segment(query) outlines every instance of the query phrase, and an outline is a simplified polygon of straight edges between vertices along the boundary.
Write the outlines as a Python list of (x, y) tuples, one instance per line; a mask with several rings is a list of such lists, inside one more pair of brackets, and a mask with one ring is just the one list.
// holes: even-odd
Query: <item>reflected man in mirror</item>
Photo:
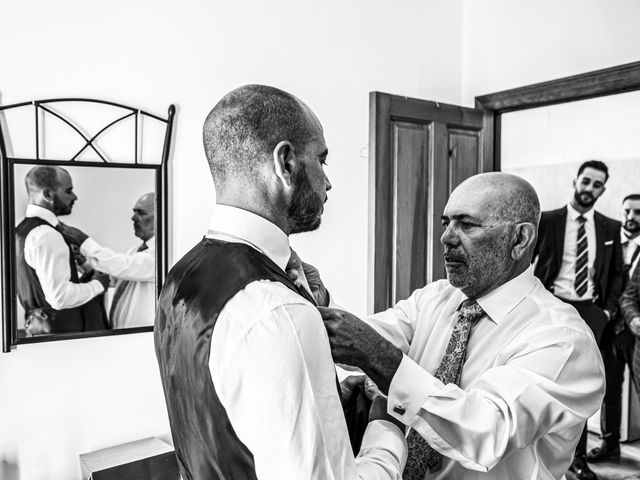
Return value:
[(115, 288), (109, 311), (109, 320), (112, 328), (116, 329), (146, 326), (152, 326), (154, 321), (156, 290), (155, 205), (155, 194), (151, 192), (141, 196), (134, 205), (132, 218), (134, 233), (142, 242), (132, 246), (126, 253), (118, 253), (107, 247), (106, 248), (77, 228), (66, 225), (61, 225), (61, 230), (68, 242), (79, 246), (80, 254), (85, 257), (87, 262), (93, 269), (111, 275), (115, 281)]
[(71, 246), (58, 230), (60, 224), (58, 216), (70, 214), (77, 197), (73, 191), (72, 179), (66, 170), (57, 166), (36, 166), (27, 173), (25, 180), (29, 201), (26, 210), (26, 217), (16, 228), (16, 261), (17, 291), (19, 300), (25, 311), (25, 329), (28, 335), (93, 331), (107, 328), (107, 320), (103, 302), (103, 294), (109, 284), (109, 276), (100, 273), (80, 279)]
[[(326, 480), (398, 479), (406, 456), (406, 445), (402, 430), (386, 414), (386, 402), (376, 395), (358, 457), (354, 460), (325, 329), (311, 293), (296, 284), (285, 274), (292, 255), (288, 235), (318, 229), (330, 185), (324, 169), (328, 152), (321, 123), (307, 104), (285, 91), (262, 85), (247, 85), (225, 95), (210, 112), (203, 127), (204, 146), (216, 191), (216, 204), (206, 237), (172, 267), (160, 293), (154, 333), (156, 350), (177, 458), (183, 480), (260, 479)], [(303, 272), (298, 269), (298, 285), (304, 285)]]

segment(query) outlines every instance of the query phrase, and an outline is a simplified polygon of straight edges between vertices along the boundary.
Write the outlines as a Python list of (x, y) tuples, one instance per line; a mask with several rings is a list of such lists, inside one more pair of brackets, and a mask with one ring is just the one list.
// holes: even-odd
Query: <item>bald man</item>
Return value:
[(153, 326), (156, 298), (156, 259), (155, 236), (155, 195), (152, 191), (141, 196), (134, 205), (132, 218), (134, 235), (142, 240), (122, 254), (103, 246), (80, 230), (74, 227), (62, 225), (61, 230), (66, 239), (71, 243), (79, 246), (82, 254), (93, 269), (109, 274), (115, 279), (115, 288), (109, 312), (109, 320), (112, 328), (116, 329), (146, 326)]
[(96, 274), (83, 284), (78, 277), (78, 269), (70, 246), (59, 231), (60, 221), (57, 217), (70, 214), (77, 197), (74, 193), (71, 176), (65, 169), (55, 166), (35, 166), (27, 173), (25, 181), (29, 202), (26, 209), (26, 217), (16, 228), (17, 291), (19, 300), (25, 311), (25, 328), (27, 335), (80, 332), (106, 329), (107, 324), (102, 295), (109, 284), (109, 276)]
[(503, 173), (490, 173), (473, 176), (454, 189), (442, 215), (444, 255), (447, 279), (431, 283), (389, 309), (363, 320), (341, 310), (321, 308), (335, 361), (359, 367), (388, 395), (388, 413), (410, 428), (408, 435), (409, 455), (403, 479), (562, 479), (570, 464), (585, 421), (598, 409), (604, 393), (604, 376), (602, 362), (594, 336), (573, 308), (552, 295), (533, 274), (531, 264), (540, 212), (539, 200), (531, 185), (519, 177)]

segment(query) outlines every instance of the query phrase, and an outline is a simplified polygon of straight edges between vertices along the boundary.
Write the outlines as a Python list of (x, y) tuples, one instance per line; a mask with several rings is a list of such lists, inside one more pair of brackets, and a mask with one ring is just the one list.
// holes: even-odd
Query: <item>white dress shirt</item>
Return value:
[(69, 249), (61, 233), (54, 229), (59, 223), (57, 216), (49, 210), (33, 204), (28, 204), (26, 210), (26, 217), (37, 217), (46, 221), (49, 225), (40, 225), (30, 231), (26, 237), (24, 247), (24, 257), (27, 264), (35, 270), (46, 300), (54, 310), (74, 308), (84, 304), (104, 291), (103, 285), (97, 280), (92, 280), (86, 283), (75, 283), (71, 281)]
[[(595, 286), (593, 277), (594, 267), (593, 269), (596, 253), (596, 239), (594, 219), (594, 208), (583, 214), (578, 213), (570, 204), (567, 207), (566, 229), (565, 231), (562, 263), (554, 284), (554, 294), (559, 297), (568, 300), (581, 301), (593, 299), (595, 295)], [(588, 251), (588, 277), (587, 290), (583, 296), (579, 296), (576, 292), (574, 287), (575, 271), (577, 248), (577, 235), (579, 224), (577, 219), (581, 214), (586, 220), (584, 224), (587, 237)]]
[(586, 420), (600, 407), (604, 392), (604, 372), (600, 353), (591, 332), (574, 308), (553, 296), (533, 274), (530, 267), (522, 274), (477, 300), (486, 313), (471, 331), (460, 385), (444, 384), (433, 376), (443, 356), (457, 317), (457, 309), (466, 296), (443, 279), (416, 291), (406, 300), (398, 302), (395, 307), (366, 319), (370, 324), (402, 350), (405, 355), (390, 385), (389, 398), (389, 413), (416, 430), (437, 450), (445, 455), (441, 472), (427, 474), (426, 479), (486, 479), (505, 480), (562, 478), (573, 458), (573, 453)]
[(117, 279), (115, 286), (117, 290), (119, 282), (127, 282), (123, 293), (113, 311), (113, 318), (109, 319), (113, 328), (128, 328), (142, 326), (152, 326), (154, 322), (156, 302), (156, 245), (154, 236), (145, 242), (149, 248), (142, 251), (138, 251), (140, 244), (133, 246), (125, 253), (118, 253), (107, 247), (102, 246), (92, 238), (87, 238), (79, 249), (93, 268), (108, 274)]
[[(633, 238), (629, 238), (625, 235), (624, 230), (621, 230), (621, 243), (622, 247), (624, 264), (626, 265), (630, 264), (636, 250), (640, 248), (640, 235)], [(628, 273), (628, 277), (631, 278), (633, 272), (638, 264), (640, 259), (640, 255), (637, 255), (635, 259), (631, 265)]]
[[(311, 480), (400, 479), (406, 458), (406, 442), (399, 429), (387, 421), (375, 421), (370, 423), (365, 433), (360, 453), (354, 461), (342, 408), (336, 386), (336, 375), (330, 352), (328, 338), (320, 314), (309, 302), (280, 283), (265, 280), (253, 282), (235, 295), (220, 312), (212, 337), (209, 367), (216, 391), (238, 437), (253, 454), (257, 476), (261, 480)], [(207, 237), (248, 244), (265, 254), (284, 270), (290, 255), (289, 238), (276, 226), (263, 218), (247, 211), (223, 205), (216, 205)]]

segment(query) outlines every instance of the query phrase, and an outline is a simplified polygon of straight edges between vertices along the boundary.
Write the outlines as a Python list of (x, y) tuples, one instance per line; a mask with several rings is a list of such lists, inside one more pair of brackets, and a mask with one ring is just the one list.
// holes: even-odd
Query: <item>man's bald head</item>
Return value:
[(145, 242), (155, 235), (155, 210), (156, 204), (154, 191), (143, 195), (139, 198), (133, 208), (133, 214), (131, 218), (134, 228), (134, 234)]
[(505, 221), (510, 221), (516, 223), (527, 222), (538, 226), (541, 212), (539, 200), (536, 192), (529, 182), (519, 176), (502, 172), (491, 172), (476, 175), (469, 178), (459, 185), (452, 194), (462, 197), (467, 197), (483, 205), (494, 219)]
[(238, 184), (251, 184), (260, 178), (260, 167), (265, 163), (265, 159), (271, 157), (276, 146), (282, 141), (289, 141), (297, 152), (303, 152), (307, 141), (321, 131), (320, 124), (307, 106), (294, 96), (277, 88), (261, 85), (247, 85), (236, 89), (225, 95), (210, 112), (203, 126), (203, 141), (206, 155), (216, 188), (223, 189), (227, 183)]
[(68, 171), (58, 166), (39, 165), (32, 168), (27, 174), (25, 178), (25, 184), (30, 203), (47, 209), (58, 215), (66, 215), (70, 213), (77, 197), (74, 193), (71, 177)]
[(442, 219), (445, 230), (441, 238), (445, 248), (444, 255), (447, 276), (451, 284), (464, 292), (467, 296), (475, 298), (484, 295), (525, 271), (530, 265), (537, 236), (537, 227), (540, 216), (540, 207), (537, 195), (531, 185), (522, 178), (507, 173), (487, 173), (474, 176), (461, 183), (452, 193), (445, 207)]

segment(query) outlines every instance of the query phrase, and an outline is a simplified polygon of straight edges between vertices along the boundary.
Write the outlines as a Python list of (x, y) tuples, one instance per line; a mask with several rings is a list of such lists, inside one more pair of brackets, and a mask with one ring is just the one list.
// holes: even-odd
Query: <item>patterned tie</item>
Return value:
[(574, 287), (577, 295), (581, 297), (587, 292), (588, 282), (588, 245), (585, 224), (586, 219), (581, 215), (577, 217), (578, 224), (576, 260), (575, 269)]
[[(484, 311), (474, 299), (468, 299), (462, 302), (458, 310), (458, 317), (442, 360), (434, 376), (445, 384), (453, 383), (459, 385), (463, 365), (466, 358), (467, 345), (471, 330), (477, 321), (484, 315)], [(433, 449), (422, 436), (413, 429), (411, 429), (407, 438), (408, 448), (408, 459), (403, 474), (403, 480), (423, 480), (427, 470), (434, 473), (442, 467), (442, 454)]]
[[(130, 283), (130, 281), (126, 280), (119, 280), (116, 286), (115, 290), (111, 304), (109, 315), (109, 321), (111, 325), (111, 328), (117, 328), (117, 326), (114, 322), (114, 318), (117, 307), (117, 305)], [(148, 249), (149, 248), (145, 241), (138, 247), (137, 252), (140, 252)]]

